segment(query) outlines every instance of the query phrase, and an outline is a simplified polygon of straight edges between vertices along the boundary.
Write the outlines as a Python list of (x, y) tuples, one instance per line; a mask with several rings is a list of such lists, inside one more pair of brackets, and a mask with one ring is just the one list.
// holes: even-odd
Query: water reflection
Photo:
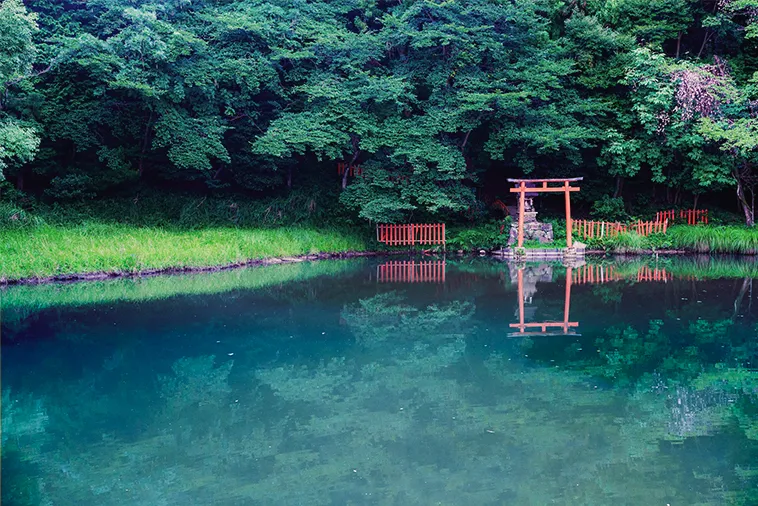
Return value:
[(383, 263), (377, 266), (377, 280), (382, 283), (413, 283), (417, 282), (424, 283), (428, 282), (439, 283), (445, 283), (446, 265), (446, 260), (424, 261), (392, 261)]
[[(573, 267), (566, 267), (565, 284), (564, 307), (563, 320), (560, 322), (547, 321), (535, 322), (525, 322), (528, 316), (531, 320), (537, 308), (533, 306), (533, 298), (537, 290), (536, 285), (538, 281), (551, 282), (553, 277), (552, 266), (548, 264), (538, 264), (530, 266), (511, 267), (511, 280), (515, 272), (517, 288), (519, 322), (510, 324), (510, 328), (515, 328), (520, 331), (508, 334), (510, 337), (519, 336), (546, 336), (560, 334), (569, 335), (570, 329), (578, 327), (579, 323), (575, 321), (570, 321), (570, 310), (571, 290), (573, 275)], [(536, 329), (531, 331), (526, 332), (527, 329)], [(575, 331), (570, 334), (576, 335)]]
[[(219, 293), (117, 301), (110, 295), (103, 304), (87, 303), (46, 303), (40, 294), (32, 307), (15, 306), (15, 318), (2, 321), (2, 504), (315, 504), (708, 504), (755, 504), (758, 500), (758, 347), (749, 264), (708, 265), (693, 273), (692, 264), (665, 263), (665, 279), (641, 280), (638, 261), (613, 264), (619, 279), (606, 283), (607, 263), (598, 283), (582, 282), (577, 270), (555, 264), (529, 265), (522, 269), (487, 260), (446, 260), (442, 282), (376, 282), (377, 263), (326, 263), (322, 271), (282, 271), (245, 289), (243, 277)], [(543, 327), (517, 327), (516, 338), (503, 339), (519, 323), (555, 323), (556, 338), (541, 339), (529, 334)], [(739, 277), (699, 278), (728, 269)], [(110, 287), (99, 287), (100, 293), (117, 293)]]

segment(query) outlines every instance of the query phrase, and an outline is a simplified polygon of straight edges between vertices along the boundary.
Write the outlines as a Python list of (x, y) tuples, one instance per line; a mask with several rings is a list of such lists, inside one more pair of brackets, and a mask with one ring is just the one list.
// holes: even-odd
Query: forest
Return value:
[[(657, 206), (719, 206), (753, 225), (758, 144), (758, 0), (473, 0), (469, 1), (303, 0), (3, 0), (0, 15), (0, 152), (4, 200), (68, 203), (159, 192), (260, 199), (297, 194), (348, 215), (372, 221), (398, 222), (426, 216), (453, 220), (486, 216), (493, 201), (508, 197), (506, 177), (585, 176), (579, 199), (598, 213), (640, 213)], [(337, 162), (361, 167), (338, 176)]]

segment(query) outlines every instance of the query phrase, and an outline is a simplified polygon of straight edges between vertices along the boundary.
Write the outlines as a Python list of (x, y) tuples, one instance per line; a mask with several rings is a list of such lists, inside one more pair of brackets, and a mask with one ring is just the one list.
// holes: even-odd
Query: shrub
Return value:
[(625, 221), (629, 219), (629, 216), (625, 209), (624, 203), (622, 197), (616, 197), (616, 198), (605, 195), (599, 200), (595, 201), (592, 207), (592, 216), (600, 220), (607, 221)]
[(44, 220), (40, 217), (33, 214), (14, 204), (0, 202), (0, 228), (6, 228), (31, 227), (44, 224)]
[(69, 174), (64, 176), (57, 176), (51, 180), (50, 187), (45, 192), (45, 194), (55, 199), (63, 200), (86, 199), (94, 198), (96, 194), (93, 187), (94, 183), (90, 176), (81, 174)]
[[(447, 241), (447, 248), (454, 250), (466, 250), (466, 251), (483, 249), (488, 250), (505, 247), (508, 241), (510, 224), (510, 217), (503, 222), (493, 222), (474, 228), (469, 228), (451, 231)], [(500, 231), (502, 225), (503, 232)]]

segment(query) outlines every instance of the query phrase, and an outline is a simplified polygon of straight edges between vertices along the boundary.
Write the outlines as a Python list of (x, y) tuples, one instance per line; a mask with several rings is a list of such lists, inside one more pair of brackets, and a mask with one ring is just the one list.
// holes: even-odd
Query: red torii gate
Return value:
[[(517, 183), (518, 187), (510, 189), (510, 193), (519, 193), (518, 248), (523, 247), (523, 231), (526, 193), (553, 192), (563, 192), (565, 196), (567, 248), (572, 248), (572, 222), (570, 204), (570, 193), (580, 191), (580, 188), (571, 186), (571, 182), (577, 182), (583, 180), (582, 176), (577, 178), (535, 179), (507, 179), (508, 182)], [(563, 183), (563, 186), (548, 186), (552, 183)], [(528, 187), (527, 184), (535, 185)]]

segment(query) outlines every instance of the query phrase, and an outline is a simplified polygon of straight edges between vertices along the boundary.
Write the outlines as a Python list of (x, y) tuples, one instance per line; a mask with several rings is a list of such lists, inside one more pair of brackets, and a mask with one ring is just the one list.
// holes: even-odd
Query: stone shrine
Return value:
[[(532, 198), (526, 198), (524, 208), (524, 241), (539, 241), (540, 244), (552, 243), (554, 239), (552, 224), (538, 222), (536, 218), (538, 213), (534, 210)], [(519, 206), (507, 207), (513, 219), (511, 225), (509, 234), (508, 245), (511, 246), (517, 243), (518, 239)]]

